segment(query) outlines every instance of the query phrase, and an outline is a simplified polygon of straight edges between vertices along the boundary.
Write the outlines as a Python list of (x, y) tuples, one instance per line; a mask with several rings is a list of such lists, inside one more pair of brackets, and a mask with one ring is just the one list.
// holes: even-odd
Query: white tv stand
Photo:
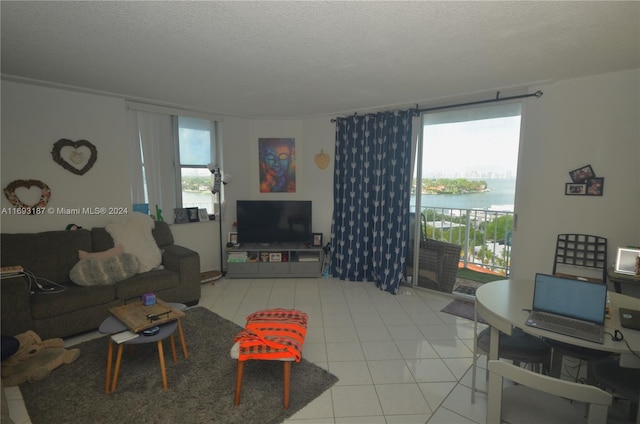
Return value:
[(305, 277), (317, 277), (321, 275), (323, 258), (323, 247), (309, 247), (304, 243), (282, 243), (280, 244), (244, 244), (238, 247), (227, 248), (227, 277), (232, 278), (282, 278)]

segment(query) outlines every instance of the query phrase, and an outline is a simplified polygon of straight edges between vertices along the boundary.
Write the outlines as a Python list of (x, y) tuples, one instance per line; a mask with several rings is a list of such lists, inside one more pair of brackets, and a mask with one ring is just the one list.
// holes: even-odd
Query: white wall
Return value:
[[(51, 196), (48, 206), (55, 208), (110, 207), (131, 207), (127, 158), (125, 144), (125, 109), (123, 100), (68, 91), (2, 81), (1, 177), (3, 190), (13, 180), (39, 180), (51, 187)], [(84, 215), (70, 216), (55, 212), (42, 216), (19, 216), (3, 213), (0, 222), (3, 232), (36, 232), (46, 230), (64, 229), (69, 223), (75, 223), (84, 227), (103, 226), (110, 220), (108, 215)], [(54, 143), (63, 138), (75, 141), (85, 138), (97, 148), (97, 160), (92, 168), (81, 176), (72, 173), (55, 162), (51, 154)], [(3, 195), (0, 204), (5, 213), (13, 206)]]
[[(616, 246), (640, 245), (640, 145), (639, 116), (640, 70), (634, 70), (559, 82), (538, 88), (545, 93), (540, 99), (526, 101), (523, 113), (523, 124), (516, 198), (517, 228), (513, 235), (512, 276), (519, 278), (529, 278), (536, 272), (551, 272), (556, 235), (560, 233), (578, 233), (599, 235), (608, 239), (610, 264), (615, 260)], [(603, 197), (564, 195), (565, 183), (571, 181), (568, 172), (591, 163), (597, 176), (605, 178)]]
[[(559, 82), (538, 88), (544, 91), (543, 98), (525, 101), (516, 204), (517, 228), (513, 235), (513, 277), (526, 278), (538, 271), (550, 271), (556, 234), (563, 232), (579, 232), (600, 235), (609, 238), (611, 261), (618, 245), (640, 244), (640, 132), (638, 127), (640, 80), (640, 70), (635, 70)], [(15, 179), (40, 179), (52, 187), (51, 207), (130, 206), (129, 181), (125, 143), (125, 112), (123, 100), (31, 85), (2, 81), (2, 114), (1, 177), (2, 188)], [(222, 124), (223, 172), (232, 177), (225, 189), (226, 204), (223, 210), (223, 238), (224, 242), (235, 218), (235, 201), (239, 199), (308, 199), (313, 201), (313, 232), (322, 232), (328, 241), (333, 205), (333, 171), (335, 127), (328, 118), (300, 120), (254, 120), (225, 116)], [(262, 137), (292, 137), (296, 139), (297, 175), (297, 193), (259, 194), (257, 140)], [(177, 242), (200, 252), (202, 270), (219, 269), (218, 221), (205, 223), (173, 225), (172, 229)], [(29, 232), (63, 229), (70, 221), (86, 227), (103, 226), (109, 221), (109, 216), (14, 216), (5, 214), (0, 217), (1, 232)], [(51, 153), (52, 144), (61, 138), (90, 140), (98, 148), (98, 162), (83, 176), (74, 175), (53, 162)], [(569, 182), (569, 171), (590, 163), (598, 175), (605, 178), (604, 197), (572, 197), (564, 195), (565, 182)], [(331, 157), (330, 166), (323, 171), (316, 167), (313, 157), (322, 150)], [(3, 195), (0, 206), (6, 208), (11, 206)]]
[[(323, 233), (324, 240), (328, 240), (333, 206), (332, 202), (333, 164), (333, 150), (335, 142), (335, 125), (330, 122), (330, 118), (323, 118), (304, 120), (253, 120), (225, 117), (222, 123), (223, 133), (223, 173), (231, 176), (230, 182), (225, 187), (225, 204), (223, 208), (223, 235), (233, 230), (231, 226), (236, 216), (235, 206), (236, 200), (312, 200), (313, 232)], [(296, 156), (296, 193), (259, 193), (258, 138), (295, 138)], [(322, 150), (331, 157), (331, 164), (323, 171), (315, 165), (314, 156)]]
[[(121, 99), (25, 84), (1, 81), (2, 104), (1, 147), (0, 153), (1, 183), (3, 189), (14, 180), (39, 180), (50, 186), (52, 194), (48, 205), (56, 211), (40, 216), (13, 215), (9, 213), (12, 206), (5, 196), (1, 196), (0, 203), (3, 212), (0, 216), (0, 231), (9, 233), (36, 232), (50, 230), (64, 230), (70, 222), (86, 228), (105, 226), (114, 217), (107, 214), (91, 215), (87, 214), (67, 215), (60, 213), (58, 209), (110, 207), (131, 209), (131, 204), (127, 150), (125, 142), (125, 102)], [(217, 222), (172, 225), (175, 242), (199, 251), (202, 270), (219, 269), (219, 260)], [(86, 139), (97, 147), (97, 160), (92, 168), (81, 176), (72, 173), (53, 161), (51, 152), (54, 143), (63, 138), (74, 140)], [(31, 204), (28, 198), (37, 195), (33, 192), (23, 193), (22, 199)], [(165, 211), (165, 218), (173, 215)]]

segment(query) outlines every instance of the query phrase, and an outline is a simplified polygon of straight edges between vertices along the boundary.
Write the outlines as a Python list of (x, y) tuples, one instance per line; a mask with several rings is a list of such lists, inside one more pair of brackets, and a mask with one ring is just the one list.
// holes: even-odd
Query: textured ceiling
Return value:
[(302, 2), (186, 2), (121, 2), (1, 1), (1, 70), (4, 78), (21, 81), (45, 81), (210, 112), (237, 116), (306, 118), (401, 106), (431, 104), (458, 97), (523, 87), (533, 84), (640, 67), (640, 2), (618, 2), (432, 2)]

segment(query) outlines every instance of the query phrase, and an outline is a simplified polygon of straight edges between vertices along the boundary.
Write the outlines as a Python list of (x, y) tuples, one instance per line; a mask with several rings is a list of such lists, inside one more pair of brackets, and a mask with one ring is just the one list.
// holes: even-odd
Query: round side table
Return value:
[[(115, 391), (116, 389), (124, 345), (131, 345), (151, 343), (156, 342), (158, 351), (164, 392), (168, 391), (168, 385), (164, 357), (164, 352), (162, 341), (169, 336), (173, 362), (177, 363), (177, 357), (173, 335), (178, 330), (179, 335), (185, 359), (188, 359), (188, 353), (180, 319), (159, 325), (160, 331), (156, 334), (152, 336), (146, 336), (142, 335), (118, 344), (118, 348), (115, 367), (113, 374), (113, 381), (111, 381), (111, 375), (113, 356), (113, 346), (115, 342), (111, 336), (109, 342), (107, 360), (107, 366), (105, 384), (105, 395)], [(113, 335), (127, 330), (127, 327), (115, 317), (111, 316), (103, 321), (98, 329), (100, 333)], [(172, 307), (179, 310), (187, 309), (184, 304), (176, 303), (167, 303)]]

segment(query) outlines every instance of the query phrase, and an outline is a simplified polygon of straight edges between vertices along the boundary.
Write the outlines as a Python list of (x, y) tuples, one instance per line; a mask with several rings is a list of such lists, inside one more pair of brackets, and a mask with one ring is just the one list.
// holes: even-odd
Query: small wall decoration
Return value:
[(281, 192), (287, 192), (291, 193), (296, 192), (296, 174), (295, 151), (295, 138), (259, 138), (259, 161), (260, 193)]
[(73, 173), (79, 175), (85, 174), (95, 163), (97, 159), (97, 149), (93, 144), (86, 140), (73, 141), (66, 139), (60, 139), (55, 143), (52, 151), (52, 155), (55, 162), (59, 164), (64, 168)]
[(330, 157), (321, 149), (320, 153), (316, 154), (314, 158), (315, 163), (318, 168), (320, 169), (324, 169), (328, 166), (330, 161)]
[(587, 165), (569, 172), (572, 182), (565, 185), (565, 195), (570, 195), (603, 196), (604, 177), (597, 177), (591, 165)]
[[(48, 185), (38, 180), (15, 180), (8, 184), (4, 191), (5, 195), (11, 204), (15, 206), (17, 211), (22, 214), (33, 214), (44, 215), (45, 211), (44, 210), (51, 196), (51, 190)], [(36, 187), (40, 189), (40, 198), (35, 204), (31, 205), (26, 204), (21, 200), (16, 192), (17, 189), (24, 188), (28, 190), (32, 187)]]
[(590, 164), (585, 166), (569, 172), (571, 178), (573, 183), (580, 183), (584, 182), (589, 178), (596, 177), (595, 173)]
[(603, 192), (604, 178), (594, 177), (596, 178), (590, 178), (586, 180), (586, 187), (587, 185), (586, 193), (587, 195), (596, 196), (602, 196)]
[(582, 183), (578, 184), (574, 183), (566, 183), (565, 191), (565, 195), (585, 195), (586, 193), (586, 184)]

